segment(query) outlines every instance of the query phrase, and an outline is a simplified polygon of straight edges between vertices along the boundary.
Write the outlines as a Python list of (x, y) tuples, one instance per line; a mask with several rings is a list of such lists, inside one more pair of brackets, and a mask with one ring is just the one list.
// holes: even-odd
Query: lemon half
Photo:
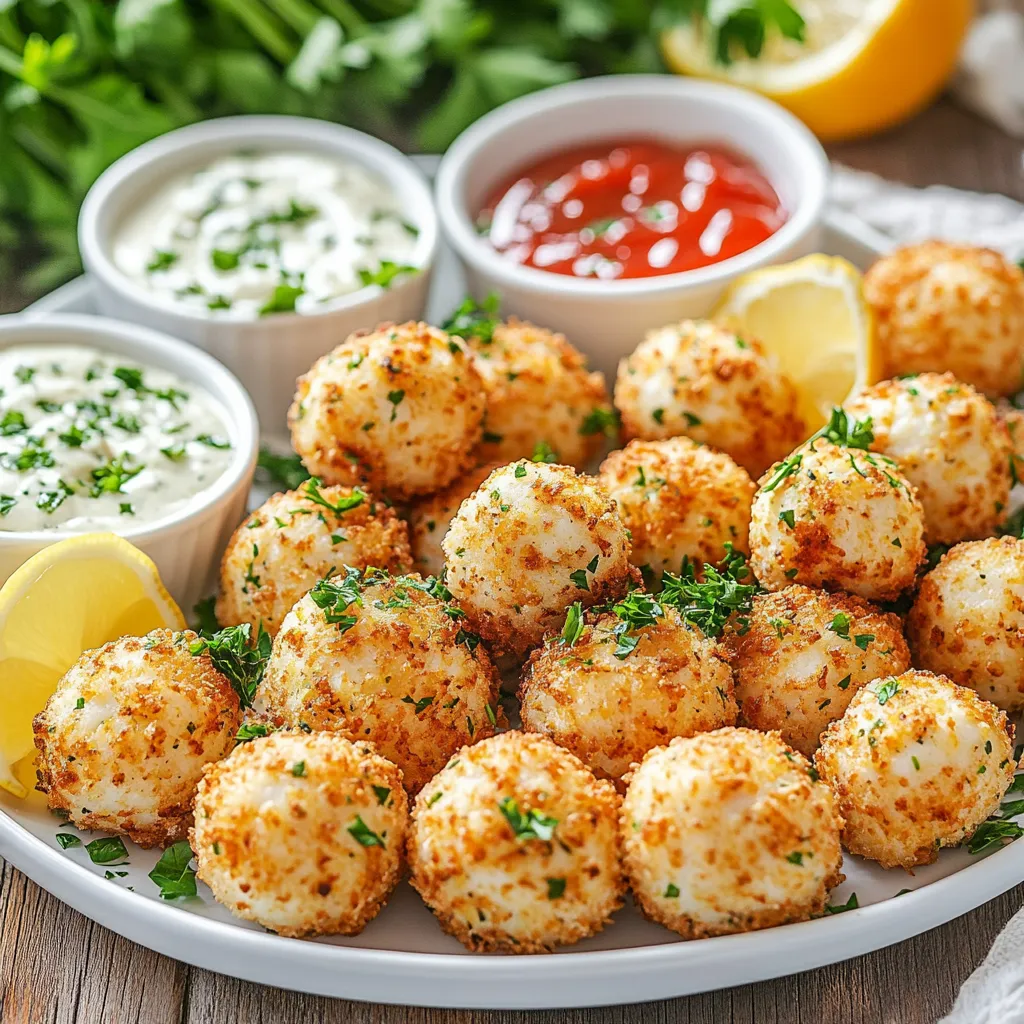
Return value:
[(185, 617), (163, 586), (153, 561), (128, 542), (108, 532), (71, 537), (40, 551), (21, 566), (0, 589), (0, 787), (23, 798), (26, 788), (16, 779), (12, 766), (33, 752), (32, 718), (42, 709), (60, 679), (83, 652), (125, 635), (142, 635), (158, 627), (184, 629)]

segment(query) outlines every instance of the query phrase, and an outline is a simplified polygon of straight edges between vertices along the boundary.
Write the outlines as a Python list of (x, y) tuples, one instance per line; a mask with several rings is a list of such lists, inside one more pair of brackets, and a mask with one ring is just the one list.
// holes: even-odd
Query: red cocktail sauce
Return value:
[(675, 273), (713, 264), (753, 248), (777, 231), (788, 215), (772, 185), (749, 159), (715, 146), (677, 146), (648, 138), (608, 143), (594, 143), (553, 154), (519, 172), (490, 196), (477, 218), (480, 232), (500, 254), (520, 264), (585, 279), (640, 278)]

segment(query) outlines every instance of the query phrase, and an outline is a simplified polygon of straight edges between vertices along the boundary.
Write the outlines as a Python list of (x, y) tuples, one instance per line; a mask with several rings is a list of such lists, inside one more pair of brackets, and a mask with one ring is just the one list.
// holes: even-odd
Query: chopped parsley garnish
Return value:
[(249, 622), (223, 629), (209, 636), (202, 636), (190, 645), (190, 653), (194, 656), (208, 654), (214, 667), (229, 680), (236, 693), (243, 708), (250, 707), (259, 684), (262, 679), (271, 650), (271, 637), (260, 624), (255, 640), (251, 638), (252, 629)]
[(442, 329), (451, 335), (464, 338), (475, 338), (487, 345), (493, 340), (494, 332), (500, 324), (499, 310), (500, 298), (496, 293), (491, 293), (482, 303), (478, 303), (471, 297), (467, 297), (453, 313), (451, 317), (442, 325)]
[(830, 915), (841, 913), (859, 908), (859, 903), (856, 893), (852, 893), (847, 902), (843, 904), (825, 904), (824, 913)]
[(333, 502), (326, 498), (321, 491), (322, 481), (317, 477), (312, 477), (306, 481), (302, 491), (305, 497), (314, 503), (331, 511), (339, 516), (362, 505), (367, 499), (366, 493), (358, 487), (352, 489), (351, 493)]
[(64, 832), (58, 832), (55, 837), (58, 844), (63, 850), (70, 848), (81, 846), (81, 839), (77, 836), (73, 834)]
[(96, 864), (104, 864), (123, 863), (128, 859), (128, 852), (120, 836), (100, 838), (86, 844), (85, 848), (92, 862)]
[(898, 681), (895, 677), (888, 679), (876, 688), (876, 697), (880, 705), (885, 705), (900, 689)]
[(340, 579), (330, 575), (319, 581), (310, 591), (310, 596), (313, 601), (323, 612), (328, 623), (338, 625), (340, 632), (345, 632), (356, 624), (357, 617), (346, 611), (352, 604), (362, 607), (362, 573), (357, 569), (346, 566), (346, 575)]
[(413, 705), (415, 714), (419, 715), (434, 702), (435, 697), (431, 695), (416, 699), (409, 695), (407, 695), (401, 699), (403, 703)]
[(392, 407), (390, 422), (394, 422), (397, 416), (398, 407), (404, 399), (406, 392), (402, 389), (398, 389), (387, 392), (387, 398)]
[(546, 879), (548, 900), (559, 899), (564, 893), (566, 886), (567, 878), (556, 878), (550, 877)]
[(13, 509), (16, 504), (16, 497), (9, 495), (4, 495), (0, 494), (0, 517), (4, 517)]
[(235, 737), (236, 744), (248, 742), (258, 738), (266, 737), (275, 731), (273, 727), (263, 723), (245, 723), (238, 730)]
[(11, 436), (23, 433), (27, 430), (27, 423), (23, 413), (17, 410), (8, 410), (0, 421), (0, 436)]
[(775, 471), (762, 488), (763, 491), (768, 492), (773, 491), (785, 479), (798, 471), (802, 463), (803, 455), (799, 452), (790, 455), (780, 463)]
[(358, 273), (360, 281), (363, 286), (377, 285), (384, 289), (389, 288), (396, 278), (401, 275), (416, 273), (419, 268), (406, 264), (398, 264), (389, 260), (382, 260), (377, 269), (372, 271), (366, 268), (359, 268)]
[(193, 856), (193, 852), (188, 842), (184, 840), (174, 844), (166, 849), (148, 877), (160, 888), (160, 898), (167, 900), (197, 896), (196, 871), (190, 866)]
[(112, 459), (105, 464), (95, 468), (91, 471), (92, 487), (89, 495), (95, 498), (107, 493), (122, 493), (123, 485), (144, 470), (144, 465), (129, 468), (125, 463), (128, 455), (123, 455)]
[(304, 760), (301, 760), (294, 763), (291, 768), (291, 773), (293, 777), (301, 778), (306, 776), (306, 764)]
[(305, 293), (305, 289), (300, 285), (293, 285), (286, 282), (282, 282), (276, 286), (270, 297), (258, 311), (259, 316), (295, 311), (297, 299)]
[(850, 617), (844, 613), (840, 612), (836, 613), (828, 629), (843, 639), (850, 640), (849, 627), (850, 629)]
[(780, 512), (779, 517), (779, 521), (784, 522), (792, 529), (795, 528), (795, 511), (791, 509)]
[(231, 448), (231, 443), (227, 439), (215, 436), (207, 433), (202, 433), (195, 438), (196, 442), (206, 445), (206, 446), (221, 450), (226, 450)]
[(535, 463), (540, 463), (553, 464), (558, 462), (558, 455), (546, 441), (541, 440), (536, 443), (530, 460)]
[(567, 609), (565, 621), (559, 642), (564, 646), (573, 647), (583, 633), (584, 627), (582, 602), (575, 602)]
[(211, 253), (211, 262), (215, 269), (223, 271), (235, 270), (239, 266), (241, 251), (232, 251), (215, 248)]
[(155, 250), (151, 259), (146, 268), (147, 272), (152, 273), (160, 271), (165, 271), (175, 264), (179, 257), (176, 252), (163, 250)]
[(585, 569), (576, 570), (570, 573), (570, 580), (580, 589), (589, 591), (588, 572), (591, 576), (596, 572), (599, 562), (600, 555), (595, 555), (593, 559), (588, 563)]
[(590, 411), (584, 418), (579, 429), (580, 435), (589, 436), (602, 433), (609, 437), (613, 437), (617, 434), (619, 427), (619, 419), (618, 414), (615, 410), (605, 407), (599, 407)]
[(366, 825), (361, 816), (357, 814), (353, 823), (346, 829), (358, 843), (364, 847), (368, 847), (379, 846), (386, 849), (386, 845), (384, 839)]
[(274, 484), (278, 484), (289, 490), (294, 490), (299, 488), (303, 482), (310, 478), (310, 474), (304, 467), (299, 456), (295, 454), (281, 456), (276, 454), (266, 446), (261, 446), (257, 462), (257, 466)]
[(979, 854), (995, 846), (1001, 846), (1006, 841), (1013, 841), (1024, 835), (1024, 829), (1014, 821), (998, 819), (989, 819), (981, 824), (968, 842), (967, 847), (969, 854)]
[(371, 786), (378, 801), (378, 804), (382, 806), (386, 804), (390, 795), (391, 791), (390, 787), (376, 785)]
[(820, 438), (824, 438), (839, 446), (867, 451), (874, 441), (873, 420), (871, 416), (855, 421), (851, 420), (845, 410), (838, 408), (833, 408), (829, 422), (811, 437), (808, 444)]
[(179, 462), (185, 459), (187, 452), (184, 444), (178, 444), (159, 449), (161, 453), (170, 460), (174, 462)]
[(680, 894), (680, 889), (673, 883), (668, 883), (664, 893), (664, 898), (678, 898)]
[(866, 651), (867, 647), (874, 641), (876, 635), (870, 634), (858, 634), (853, 637), (855, 645), (862, 651)]
[(726, 542), (727, 554), (720, 570), (706, 562), (704, 566), (703, 581), (698, 582), (694, 565), (686, 558), (678, 576), (667, 571), (663, 575), (663, 589), (660, 595), (661, 603), (675, 608), (685, 620), (698, 627), (709, 637), (719, 637), (727, 620), (736, 612), (741, 616), (751, 613), (753, 597), (760, 589), (756, 583), (743, 583), (750, 576), (745, 557), (734, 549), (730, 542)]
[(510, 825), (516, 837), (522, 840), (538, 839), (544, 841), (551, 841), (559, 819), (548, 816), (532, 808), (524, 812), (520, 810), (518, 803), (514, 798), (508, 797), (498, 802), (499, 809)]

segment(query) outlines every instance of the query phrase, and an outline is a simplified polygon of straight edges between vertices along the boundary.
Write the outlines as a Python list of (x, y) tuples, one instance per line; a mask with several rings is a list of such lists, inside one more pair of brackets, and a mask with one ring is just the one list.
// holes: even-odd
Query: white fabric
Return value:
[(964, 984), (951, 1012), (940, 1024), (1024, 1024), (1024, 910), (1014, 916), (997, 938), (988, 956)]
[(975, 22), (962, 50), (958, 77), (954, 85), (954, 92), (963, 103), (1016, 137), (1024, 138), (1024, 13), (1010, 10), (998, 10), (986, 14)]

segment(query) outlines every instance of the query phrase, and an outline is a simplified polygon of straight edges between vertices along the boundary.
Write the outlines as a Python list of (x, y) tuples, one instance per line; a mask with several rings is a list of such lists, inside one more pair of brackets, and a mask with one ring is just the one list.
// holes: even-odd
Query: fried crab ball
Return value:
[(727, 554), (727, 542), (742, 552), (747, 552), (750, 509), (755, 487), (746, 470), (738, 466), (730, 457), (682, 436), (658, 441), (632, 440), (625, 448), (611, 453), (601, 465), (597, 483), (615, 500), (621, 517), (631, 534), (632, 564), (652, 570), (659, 579), (665, 569), (678, 572), (685, 557), (700, 566), (706, 563), (719, 564)]
[(407, 788), (415, 794), (463, 744), (491, 735), (498, 721), (498, 674), (478, 639), (461, 628), (461, 614), (439, 582), (414, 575), (393, 578), (381, 573), (348, 570), (345, 576), (322, 581), (288, 613), (276, 638), (257, 700), (258, 709), (277, 726), (333, 731), (353, 741), (368, 740), (402, 769)]
[(864, 276), (865, 297), (873, 310), (884, 372), (889, 376), (928, 371), (948, 371), (990, 395), (1010, 395), (1021, 388), (1021, 352), (1024, 347), (1024, 273), (996, 251), (929, 240), (898, 249), (877, 261)]
[(127, 636), (85, 652), (60, 680), (52, 696), (34, 721), (35, 744), (39, 751), (38, 788), (46, 794), (50, 809), (65, 811), (74, 826), (124, 834), (143, 847), (166, 846), (185, 838), (192, 823), (192, 800), (205, 765), (223, 758), (233, 747), (241, 719), (239, 700), (229, 680), (215, 669), (208, 654), (192, 655), (190, 648), (197, 634), (158, 629), (141, 638)]
[(873, 681), (857, 692), (844, 716), (829, 727), (814, 761), (817, 771), (834, 791), (844, 820), (843, 845), (852, 853), (877, 861), (885, 868), (900, 866), (908, 869), (935, 861), (939, 848), (960, 845), (996, 809), (1013, 776), (1012, 731), (1005, 714), (970, 690), (933, 673), (914, 671)]
[(573, 755), (543, 736), (508, 731), (461, 750), (421, 793), (414, 806), (408, 844), (411, 882), (446, 931), (472, 950), (531, 954), (575, 942), (601, 931), (622, 901), (624, 890), (619, 853), (618, 820), (620, 800), (612, 784), (597, 778)]
[(1013, 454), (1014, 466), (1011, 476), (1014, 484), (1024, 479), (1024, 412), (1006, 403), (1000, 403), (997, 407), (997, 413), (1007, 429), (1010, 439)]
[(406, 499), (444, 487), (473, 463), (473, 451), (481, 437), (485, 392), (473, 359), (459, 340), (423, 323), (411, 323), (379, 326), (374, 332), (351, 335), (343, 344), (319, 359), (297, 383), (297, 392), (289, 414), (292, 443), (309, 472), (330, 484), (367, 484), (377, 492), (396, 499)]
[(755, 477), (775, 461), (782, 458), (808, 435), (798, 411), (797, 392), (757, 340), (740, 336), (709, 321), (686, 321), (650, 331), (634, 352), (619, 363), (614, 400), (621, 415), (624, 432), (628, 438), (661, 439), (683, 434), (724, 451)]
[(216, 899), (238, 916), (285, 936), (357, 934), (378, 914), (398, 883), (408, 819), (408, 804), (400, 770), (366, 744), (354, 743), (334, 734), (277, 733), (239, 745), (228, 758), (207, 768), (196, 794), (195, 825), (189, 838), (197, 859), (199, 878), (209, 885)]
[(411, 504), (408, 514), (409, 535), (414, 568), (422, 574), (440, 576), (445, 567), (445, 562), (442, 541), (463, 500), (470, 496), (499, 465), (489, 464), (469, 471), (458, 478), (445, 489), (419, 499)]
[[(737, 713), (732, 676), (723, 647), (683, 621), (673, 608), (662, 606), (636, 591), (626, 602), (630, 611), (603, 613), (585, 623), (571, 610), (562, 638), (534, 651), (525, 669), (520, 690), (522, 725), (529, 732), (544, 733), (581, 759), (599, 777), (618, 782), (647, 751), (672, 739), (735, 724)], [(622, 632), (634, 614), (655, 611), (638, 619), (654, 623)]]
[(808, 918), (824, 909), (828, 890), (841, 882), (840, 820), (831, 791), (818, 780), (804, 756), (792, 752), (775, 733), (765, 734), (746, 729), (727, 728), (676, 740), (650, 751), (632, 774), (623, 803), (621, 824), (626, 872), (635, 897), (646, 916), (688, 939), (759, 929)]
[(847, 594), (831, 594), (801, 586), (790, 586), (780, 591), (755, 597), (751, 614), (731, 623), (725, 640), (736, 682), (736, 693), (744, 723), (762, 731), (778, 731), (787, 744), (811, 757), (826, 726), (843, 714), (858, 688), (881, 676), (901, 673), (910, 667), (910, 655), (896, 615), (884, 613), (861, 599)]
[(858, 419), (871, 417), (874, 440), (870, 448), (893, 458), (913, 485), (924, 509), (928, 542), (949, 544), (992, 535), (1004, 518), (1011, 486), (1012, 448), (1009, 433), (990, 402), (969, 385), (963, 384), (950, 374), (923, 373), (912, 377), (882, 382), (866, 389), (844, 405), (848, 413)]
[(447, 584), (467, 615), (472, 628), (492, 644), (498, 652), (522, 657), (547, 634), (561, 628), (566, 608), (577, 600), (588, 606), (622, 596), (632, 581), (639, 581), (639, 573), (630, 567), (630, 539), (614, 503), (588, 478), (577, 474), (571, 467), (521, 461), (495, 470), (461, 506), (442, 542), (447, 565)]
[(892, 459), (821, 438), (805, 446), (766, 473), (753, 502), (750, 533), (751, 567), (764, 588), (777, 591), (795, 582), (831, 590), (843, 590), (871, 600), (893, 600), (915, 583), (917, 566), (926, 558), (923, 509), (912, 487)]
[(309, 480), (301, 489), (275, 494), (246, 518), (231, 538), (220, 566), (220, 591), (216, 609), (218, 621), (224, 624), (250, 623), (254, 630), (261, 624), (274, 636), (288, 611), (320, 579), (349, 565), (358, 568), (377, 567), (396, 572), (411, 566), (407, 526), (391, 508), (357, 488), (319, 486), (317, 480)]
[(479, 461), (504, 463), (533, 456), (539, 445), (552, 449), (559, 463), (582, 467), (599, 454), (604, 445), (605, 428), (613, 424), (610, 400), (602, 373), (588, 370), (585, 358), (561, 335), (513, 318), (504, 323), (489, 322), (476, 334), (467, 333), (465, 340), (476, 357), (476, 367), (485, 385), (486, 413), (483, 438), (476, 455)]
[(968, 686), (1007, 712), (1024, 709), (1024, 541), (1009, 536), (959, 544), (950, 550), (923, 580), (905, 625), (915, 666), (945, 675), (958, 684)]

